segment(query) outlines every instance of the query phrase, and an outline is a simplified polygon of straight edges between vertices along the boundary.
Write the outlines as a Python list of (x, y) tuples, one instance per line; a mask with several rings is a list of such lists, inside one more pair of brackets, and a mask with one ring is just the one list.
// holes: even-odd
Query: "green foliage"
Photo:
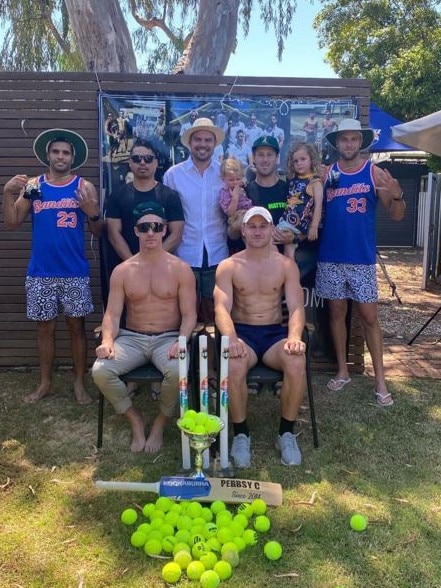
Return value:
[(315, 27), (318, 32), (321, 47), (328, 47), (327, 60), (341, 77), (362, 77), (370, 80), (372, 99), (396, 117), (405, 120), (413, 119), (430, 113), (441, 108), (441, 99), (439, 79), (439, 66), (441, 54), (441, 18), (438, 8), (439, 2), (424, 0), (407, 0), (390, 2), (386, 0), (321, 0), (324, 7), (315, 20)]
[[(81, 70), (85, 68), (75, 47), (75, 42), (64, 0), (0, 0), (0, 23), (7, 29), (0, 55), (4, 70), (33, 71)], [(152, 73), (170, 73), (181, 57), (190, 39), (195, 26), (198, 12), (199, 0), (120, 0), (125, 18), (137, 24), (129, 26), (132, 30), (133, 44), (139, 60), (138, 66), (140, 70)], [(239, 17), (245, 36), (249, 33), (249, 23), (252, 11), (258, 9), (267, 29), (272, 27), (276, 39), (278, 59), (281, 59), (284, 47), (284, 40), (292, 31), (291, 23), (296, 9), (296, 1), (278, 0), (238, 0), (240, 4)]]

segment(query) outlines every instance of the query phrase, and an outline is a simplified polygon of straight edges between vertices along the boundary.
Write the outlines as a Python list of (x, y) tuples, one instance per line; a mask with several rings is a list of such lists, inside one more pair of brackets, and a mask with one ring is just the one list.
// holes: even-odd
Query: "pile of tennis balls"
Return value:
[[(140, 515), (134, 508), (126, 508), (121, 515), (121, 521), (126, 525), (133, 528), (130, 539), (131, 545), (151, 557), (167, 557), (171, 559), (162, 567), (162, 578), (169, 584), (177, 583), (185, 574), (189, 580), (198, 581), (201, 588), (217, 588), (221, 582), (229, 579), (240, 562), (241, 553), (247, 548), (257, 544), (261, 535), (269, 531), (271, 526), (266, 503), (261, 499), (256, 499), (251, 503), (242, 503), (236, 508), (230, 508), (220, 499), (209, 504), (203, 505), (197, 501), (175, 501), (166, 497), (159, 497), (156, 501), (145, 504)], [(278, 560), (282, 555), (282, 547), (277, 541), (267, 541), (263, 549), (265, 556), (270, 560)]]
[(197, 412), (192, 409), (188, 409), (178, 421), (179, 428), (186, 432), (198, 435), (217, 435), (220, 431), (222, 427), (222, 422), (218, 416), (202, 412)]

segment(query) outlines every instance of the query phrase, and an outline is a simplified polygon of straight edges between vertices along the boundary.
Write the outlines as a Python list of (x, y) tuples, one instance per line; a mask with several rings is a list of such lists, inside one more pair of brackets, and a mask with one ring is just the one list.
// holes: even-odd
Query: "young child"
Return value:
[(244, 187), (245, 182), (244, 177), (244, 170), (243, 166), (239, 160), (232, 157), (228, 157), (221, 162), (221, 177), (224, 182), (224, 186), (221, 190), (219, 197), (219, 203), (221, 208), (228, 217), (228, 227), (227, 232), (230, 239), (235, 240), (241, 238), (241, 233), (242, 221), (245, 211), (252, 207), (252, 201), (246, 195)]
[(291, 230), (294, 235), (294, 243), (284, 245), (284, 254), (293, 260), (297, 245), (296, 241), (305, 239), (316, 240), (318, 236), (318, 229), (322, 214), (323, 184), (320, 178), (320, 161), (318, 152), (314, 144), (303, 142), (298, 142), (291, 147), (287, 159), (287, 177), (290, 178), (288, 188), (288, 196), (286, 208), (277, 226), (283, 230)]

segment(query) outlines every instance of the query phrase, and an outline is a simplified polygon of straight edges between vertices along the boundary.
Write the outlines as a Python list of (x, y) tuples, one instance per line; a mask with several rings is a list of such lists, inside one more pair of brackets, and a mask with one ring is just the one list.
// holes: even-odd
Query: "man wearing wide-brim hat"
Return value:
[(335, 130), (325, 137), (338, 153), (338, 161), (329, 168), (324, 188), (324, 217), (319, 246), (316, 281), (316, 293), (329, 301), (330, 328), (333, 340), (338, 366), (337, 374), (328, 381), (327, 388), (332, 391), (342, 390), (351, 380), (348, 373), (346, 350), (347, 332), (346, 323), (347, 301), (352, 300), (356, 304), (364, 328), (367, 345), (372, 358), (375, 375), (374, 395), (378, 406), (384, 407), (393, 405), (392, 395), (386, 384), (384, 371), (382, 334), (378, 319), (377, 308), (376, 259), (376, 235), (375, 226), (377, 201), (388, 211), (391, 220), (402, 220), (405, 210), (402, 188), (389, 172), (374, 165), (360, 152), (369, 148), (374, 138), (374, 131), (369, 128), (363, 128), (357, 119), (343, 119)]
[(31, 179), (25, 174), (15, 176), (7, 182), (4, 188), (3, 210), (6, 227), (10, 229), (17, 229), (30, 213), (32, 221), (32, 249), (26, 277), (27, 307), (28, 318), (37, 322), (37, 337), (40, 365), (40, 383), (37, 390), (26, 396), (25, 402), (33, 403), (52, 393), (52, 370), (55, 351), (55, 328), (60, 309), (65, 316), (71, 339), (74, 373), (73, 391), (77, 402), (81, 404), (91, 403), (91, 399), (84, 388), (84, 376), (86, 369), (86, 349), (85, 316), (93, 311), (89, 280), (89, 266), (85, 255), (84, 236), (84, 222), (88, 222), (91, 232), (98, 237), (102, 227), (102, 222), (97, 194), (92, 184), (72, 172), (87, 162), (88, 152), (87, 144), (81, 135), (71, 130), (57, 128), (45, 131), (38, 135), (33, 146), (35, 156), (48, 170), (45, 174)]
[(228, 256), (226, 218), (219, 205), (219, 195), (223, 185), (220, 175), (220, 166), (213, 156), (215, 148), (222, 143), (225, 137), (223, 131), (214, 125), (210, 118), (197, 118), (189, 129), (185, 131), (181, 137), (182, 144), (189, 149), (190, 155), (188, 159), (171, 167), (164, 175), (163, 183), (179, 192), (184, 210), (185, 222), (181, 242), (174, 252), (192, 267), (196, 277), (199, 303), (198, 320), (206, 324), (214, 322), (213, 295), (216, 266)]

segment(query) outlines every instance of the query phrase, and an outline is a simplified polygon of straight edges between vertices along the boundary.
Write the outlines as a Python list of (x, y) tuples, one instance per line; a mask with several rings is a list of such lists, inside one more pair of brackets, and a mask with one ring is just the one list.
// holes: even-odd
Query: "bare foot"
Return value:
[(145, 431), (145, 423), (143, 418), (140, 412), (132, 405), (124, 414), (130, 423), (132, 428), (132, 442), (130, 448), (132, 452), (137, 453), (143, 451), (146, 442)]
[(93, 401), (89, 394), (85, 391), (84, 386), (82, 383), (74, 383), (73, 391), (78, 404), (82, 405), (86, 405), (92, 403)]
[(143, 430), (142, 434), (135, 434), (135, 432), (133, 432), (132, 442), (130, 447), (131, 451), (131, 452), (138, 453), (143, 451), (146, 443), (146, 439)]
[(53, 394), (52, 389), (50, 385), (45, 385), (41, 384), (36, 391), (25, 396), (23, 400), (24, 403), (32, 404), (37, 402), (45, 397)]
[(154, 422), (149, 435), (145, 443), (144, 451), (148, 453), (156, 453), (162, 448), (163, 444), (163, 434), (165, 426), (169, 422), (169, 418), (164, 415), (160, 413), (156, 418)]

